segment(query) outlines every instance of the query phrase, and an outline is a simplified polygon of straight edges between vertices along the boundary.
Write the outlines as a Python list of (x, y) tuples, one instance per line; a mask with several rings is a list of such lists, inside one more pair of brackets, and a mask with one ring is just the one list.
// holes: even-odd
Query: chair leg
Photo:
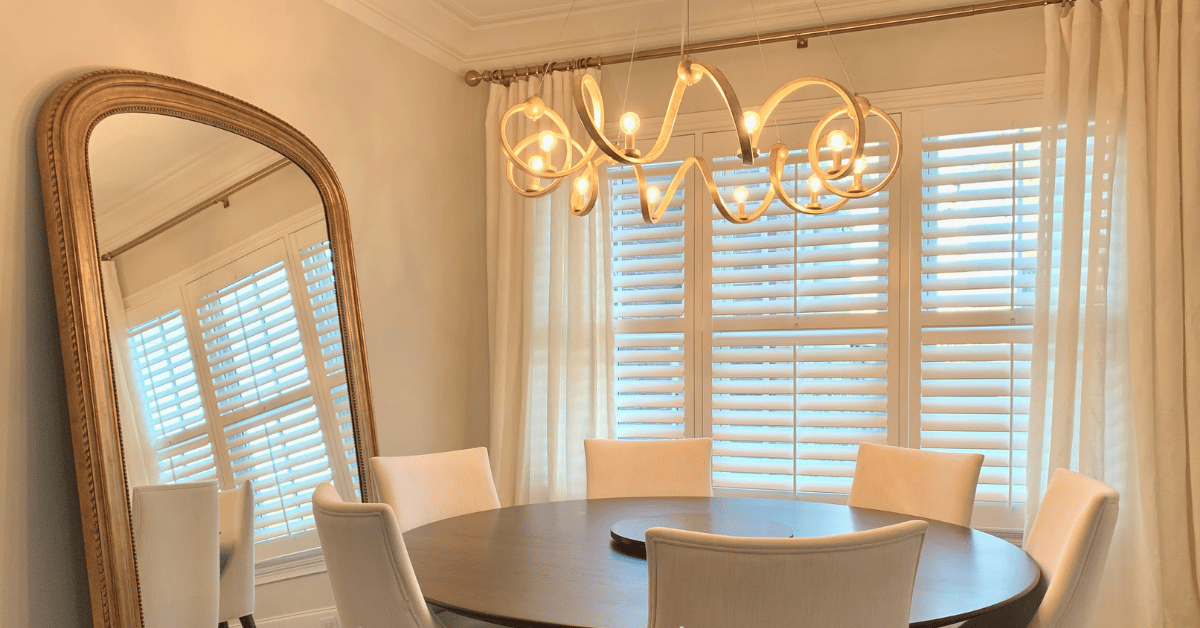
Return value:
[(256, 628), (252, 615), (248, 614), (248, 615), (240, 617), (239, 620), (243, 628)]

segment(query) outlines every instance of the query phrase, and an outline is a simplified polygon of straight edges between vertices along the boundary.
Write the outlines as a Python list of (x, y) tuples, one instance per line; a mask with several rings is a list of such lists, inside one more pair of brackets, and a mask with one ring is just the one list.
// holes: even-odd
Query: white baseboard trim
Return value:
[(335, 607), (316, 609), (285, 615), (269, 618), (263, 618), (255, 617), (255, 623), (262, 628), (340, 628)]

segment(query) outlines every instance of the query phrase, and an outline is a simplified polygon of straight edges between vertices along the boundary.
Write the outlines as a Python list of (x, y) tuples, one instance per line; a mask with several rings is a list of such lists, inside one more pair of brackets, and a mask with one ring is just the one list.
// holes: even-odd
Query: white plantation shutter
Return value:
[[(692, 239), (685, 235), (689, 175), (659, 222), (651, 225), (644, 222), (637, 199), (637, 185), (632, 168), (608, 168), (612, 223), (613, 314), (615, 337), (615, 414), (618, 438), (679, 438), (691, 435), (687, 419), (690, 409), (687, 393), (691, 376), (685, 363), (692, 337), (685, 310), (691, 288), (686, 264)], [(664, 194), (680, 162), (665, 161), (645, 168), (648, 185), (656, 185)], [(673, 137), (673, 151), (692, 144), (692, 137)]]
[[(859, 442), (887, 442), (888, 284), (890, 193), (886, 190), (868, 198), (852, 201), (836, 213), (816, 216), (798, 214), (776, 200), (766, 214), (747, 226), (728, 223), (710, 204), (711, 316), (709, 399), (715, 488), (781, 494), (846, 495), (853, 477), (855, 456)], [(749, 168), (733, 157), (713, 157), (714, 176), (724, 198), (731, 199), (737, 185), (749, 189), (746, 212), (753, 211), (770, 187), (765, 155)], [(798, 203), (807, 203), (810, 169), (806, 150), (791, 151), (784, 172), (785, 188)], [(865, 151), (870, 161), (863, 183), (872, 186), (888, 171), (888, 145), (871, 142)], [(802, 145), (812, 125), (784, 125), (778, 130), (791, 145)], [(724, 147), (734, 140), (728, 132), (705, 134), (705, 145)], [(881, 128), (872, 127), (872, 137), (885, 137)], [(825, 152), (822, 161), (832, 166), (832, 155)], [(837, 197), (822, 196), (821, 202), (831, 204)]]
[(981, 129), (977, 120), (971, 132), (927, 135), (922, 144), (921, 323), (921, 448), (982, 453), (986, 457), (976, 498), (986, 524), (1020, 526), (1019, 505), (1025, 503), (1024, 478), (1028, 410), (1040, 160), (1040, 128), (1002, 125)]
[(150, 432), (161, 478), (169, 482), (184, 482), (216, 479), (216, 473), (211, 440), (183, 320), (180, 310), (176, 309), (129, 330), (131, 351), (150, 426)]
[(337, 445), (349, 470), (349, 476), (355, 495), (361, 499), (359, 484), (358, 468), (343, 351), (340, 322), (338, 315), (331, 252), (323, 228), (316, 236), (319, 241), (306, 245), (302, 244), (299, 253), (307, 295), (308, 310), (313, 318), (313, 331), (319, 350), (323, 387), (329, 391), (332, 417), (337, 436)]
[(315, 530), (308, 499), (317, 485), (332, 478), (315, 398), (296, 313), (293, 284), (278, 246), (264, 248), (237, 266), (262, 267), (218, 289), (203, 293), (195, 301), (198, 326), (203, 343), (202, 351), (219, 416), (213, 420), (221, 426), (220, 439), (228, 460), (234, 484), (252, 480), (255, 491), (255, 540), (259, 542), (296, 535)]

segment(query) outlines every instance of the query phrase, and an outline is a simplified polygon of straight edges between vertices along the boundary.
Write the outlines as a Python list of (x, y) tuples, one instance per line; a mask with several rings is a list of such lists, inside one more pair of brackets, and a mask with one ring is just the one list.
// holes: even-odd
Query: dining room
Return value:
[(1200, 626), (1200, 428), (1195, 417), (1198, 237), (1200, 127), (1189, 109), (1200, 93), (1200, 6), (1190, 0), (520, 0), (19, 1), (0, 0), (5, 154), (5, 290), (0, 482), (0, 626), (348, 628), (352, 626), (650, 628), (777, 624), (868, 626)]

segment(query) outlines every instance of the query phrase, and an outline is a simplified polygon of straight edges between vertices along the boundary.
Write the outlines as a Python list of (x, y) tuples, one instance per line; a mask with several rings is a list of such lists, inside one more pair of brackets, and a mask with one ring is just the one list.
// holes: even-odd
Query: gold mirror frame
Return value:
[(87, 152), (91, 132), (102, 119), (117, 113), (151, 113), (182, 118), (226, 130), (269, 147), (296, 163), (314, 183), (324, 204), (334, 271), (362, 499), (369, 502), (368, 458), (378, 455), (346, 198), (332, 168), (319, 149), (300, 132), (269, 113), (215, 90), (170, 77), (126, 69), (87, 73), (61, 86), (44, 104), (39, 117), (36, 140), (65, 375), (94, 627), (101, 628), (142, 627), (125, 467), (118, 421), (112, 356), (104, 304)]

